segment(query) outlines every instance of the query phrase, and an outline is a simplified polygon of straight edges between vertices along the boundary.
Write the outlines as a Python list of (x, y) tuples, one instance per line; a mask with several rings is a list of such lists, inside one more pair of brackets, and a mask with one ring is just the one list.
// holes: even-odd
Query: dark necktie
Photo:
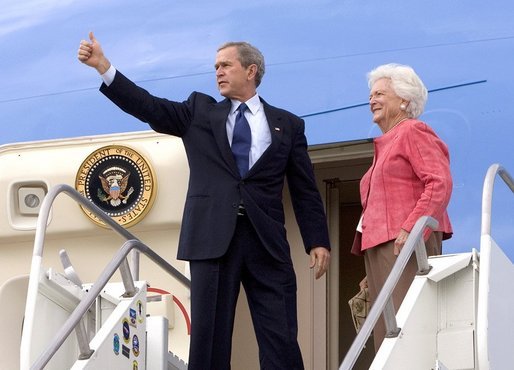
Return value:
[(238, 108), (238, 112), (236, 117), (231, 148), (241, 176), (242, 178), (249, 171), (249, 155), (251, 144), (251, 132), (249, 124), (244, 115), (244, 112), (247, 108), (246, 104), (242, 103)]

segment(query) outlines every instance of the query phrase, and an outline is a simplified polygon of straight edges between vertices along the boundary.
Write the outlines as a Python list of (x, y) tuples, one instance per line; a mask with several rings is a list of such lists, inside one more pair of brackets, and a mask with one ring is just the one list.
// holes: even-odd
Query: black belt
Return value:
[(240, 216), (246, 216), (247, 214), (245, 207), (241, 204), (238, 207), (238, 211), (237, 215)]

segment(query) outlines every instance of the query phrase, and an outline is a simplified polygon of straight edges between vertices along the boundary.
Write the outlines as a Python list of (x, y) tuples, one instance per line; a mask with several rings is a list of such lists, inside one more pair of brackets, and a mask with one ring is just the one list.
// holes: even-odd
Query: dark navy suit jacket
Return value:
[(313, 246), (330, 247), (324, 208), (315, 181), (311, 162), (308, 156), (303, 120), (287, 111), (273, 107), (262, 100), (272, 139), (271, 144), (246, 175), (241, 178), (230, 148), (226, 130), (226, 122), (231, 106), (229, 98), (218, 103), (213, 97), (194, 91), (185, 102), (175, 102), (153, 96), (127, 79), (118, 71), (110, 86), (102, 85), (101, 92), (124, 111), (149, 124), (155, 131), (181, 137), (185, 147), (190, 169), (189, 184), (182, 222), (178, 253), (178, 259), (189, 260), (200, 260), (221, 257), (227, 251), (236, 226), (238, 207), (241, 201), (262, 243), (272, 256), (281, 262), (290, 262), (290, 252), (284, 224), (285, 220), (282, 199), (285, 177), (289, 187), (294, 210), (307, 254)]

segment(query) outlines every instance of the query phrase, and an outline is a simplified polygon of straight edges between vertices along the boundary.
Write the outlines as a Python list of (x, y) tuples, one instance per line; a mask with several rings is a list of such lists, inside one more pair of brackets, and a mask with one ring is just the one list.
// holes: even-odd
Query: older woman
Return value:
[[(363, 177), (360, 184), (361, 199), (363, 211), (352, 252), (364, 255), (368, 289), (371, 302), (375, 300), (390, 272), (415, 223), (421, 216), (428, 215), (434, 217), (440, 224), (435, 232), (425, 231), (424, 238), (428, 256), (441, 254), (442, 240), (452, 237), (452, 229), (446, 209), (450, 198), (452, 187), (448, 150), (445, 144), (428, 125), (416, 118), (423, 112), (427, 96), (427, 89), (411, 67), (395, 64), (381, 65), (368, 74), (368, 83), (370, 90), (369, 102), (374, 121), (382, 131), (382, 135), (374, 140), (375, 153), (372, 166)], [(417, 271), (416, 258), (412, 256), (393, 294), (394, 307), (398, 309)], [(385, 335), (385, 324), (381, 318), (374, 329), (375, 350), (377, 351)]]

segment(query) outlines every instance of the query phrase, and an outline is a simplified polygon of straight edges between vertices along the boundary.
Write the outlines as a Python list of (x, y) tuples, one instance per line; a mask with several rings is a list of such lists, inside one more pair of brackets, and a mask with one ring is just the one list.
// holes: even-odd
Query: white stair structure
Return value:
[(453, 369), (504, 369), (507, 364), (514, 364), (514, 351), (505, 349), (514, 342), (514, 324), (511, 309), (514, 305), (514, 286), (508, 282), (514, 281), (514, 266), (492, 239), (482, 242), (480, 255), (475, 251), (471, 253), (435, 257), (428, 259), (432, 269), (428, 275), (416, 277), (396, 316), (401, 332), (397, 337), (385, 339), (370, 368), (375, 369), (432, 369), (437, 362), (440, 368)]
[[(396, 369), (422, 370), (431, 369), (488, 370), (513, 368), (514, 352), (511, 347), (514, 342), (514, 321), (511, 316), (514, 305), (514, 266), (491, 236), (491, 203), (494, 178), (498, 173), (514, 193), (514, 182), (508, 173), (499, 164), (489, 167), (484, 184), (482, 214), (482, 232), (480, 244), (480, 253), (474, 250), (470, 253), (438, 256), (427, 259), (421, 235), (426, 225), (435, 228), (435, 220), (426, 218), (418, 221), (364, 324), (342, 363), (340, 369), (350, 370), (354, 364), (382, 311), (388, 332), (370, 367), (375, 370)], [(415, 249), (419, 271), (396, 315), (390, 296), (407, 261)]]
[[(168, 331), (170, 326), (165, 316), (148, 316), (147, 308), (154, 303), (147, 301), (147, 282), (138, 280), (139, 253), (144, 254), (186, 287), (190, 286), (189, 280), (163, 259), (68, 185), (58, 185), (49, 191), (43, 202), (38, 220), (30, 275), (27, 289), (27, 278), (20, 278), (0, 288), (0, 300), (5, 295), (15, 303), (18, 311), (11, 333), (20, 330), (21, 336), (21, 345), (15, 354), (19, 353), (19, 369), (26, 370), (98, 369), (177, 370), (187, 370), (186, 363), (168, 351)], [(94, 284), (82, 284), (65, 252), (60, 253), (64, 269), (64, 275), (51, 269), (45, 270), (42, 264), (44, 237), (52, 203), (57, 195), (64, 192), (93, 212), (115, 231), (127, 239)], [(18, 313), (24, 301), (10, 297), (10, 292), (18, 288), (26, 288), (16, 294), (19, 299), (25, 291), (27, 296), (24, 316)], [(110, 282), (110, 278), (119, 270), (123, 282)], [(18, 368), (11, 356), (7, 356), (13, 364), (11, 368)], [(132, 258), (132, 267), (127, 260), (129, 254)], [(165, 305), (168, 314), (171, 309)], [(23, 332), (20, 324), (23, 319)], [(20, 344), (19, 338), (15, 343)]]
[[(173, 314), (170, 309), (171, 296), (166, 295), (160, 308), (150, 309), (153, 302), (147, 297), (147, 283), (138, 277), (139, 253), (143, 254), (188, 288), (190, 281), (153, 251), (66, 184), (51, 188), (42, 205), (38, 221), (30, 276), (15, 277), (0, 287), (0, 303), (7, 311), (9, 319), (0, 343), (7, 352), (2, 361), (2, 368), (29, 370), (95, 369), (186, 370), (188, 364), (168, 351), (168, 330), (173, 327)], [(494, 165), (489, 169), (484, 186), (480, 251), (427, 258), (421, 235), (426, 227), (436, 228), (436, 221), (426, 216), (418, 220), (367, 319), (339, 368), (351, 370), (380, 315), (384, 315), (388, 334), (369, 369), (395, 369), (424, 370), (509, 369), (514, 363), (514, 322), (511, 318), (514, 305), (514, 266), (490, 235), (492, 190), (495, 177), (498, 173), (514, 193), (514, 181), (500, 165)], [(45, 230), (53, 201), (63, 191), (94, 213), (126, 240), (95, 283), (82, 284), (65, 252), (60, 253), (65, 273), (44, 269), (42, 263)], [(407, 261), (415, 251), (420, 271), (396, 314), (390, 296)], [(123, 282), (110, 282), (111, 277), (119, 270)], [(130, 267), (127, 258), (130, 254), (132, 258)]]

